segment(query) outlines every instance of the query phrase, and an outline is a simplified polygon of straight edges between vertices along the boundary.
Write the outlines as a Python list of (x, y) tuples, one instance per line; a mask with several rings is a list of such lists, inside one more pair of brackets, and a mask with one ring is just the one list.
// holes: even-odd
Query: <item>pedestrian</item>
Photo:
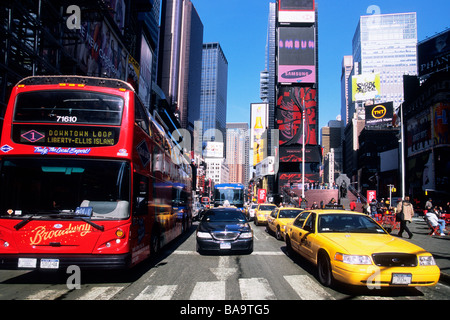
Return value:
[(354, 200), (353, 199), (350, 203), (350, 209), (351, 211), (355, 211), (356, 207), (356, 204)]
[(426, 203), (425, 206), (424, 210), (425, 208), (425, 215), (428, 212), (432, 210), (433, 204), (432, 205), (432, 200), (430, 197), (429, 199)]
[(398, 203), (396, 210), (397, 215), (396, 216), (396, 220), (400, 222), (400, 229), (398, 235), (400, 238), (405, 230), (408, 234), (410, 240), (413, 236), (412, 232), (408, 229), (407, 223), (411, 223), (412, 219), (414, 215), (414, 210), (413, 206), (410, 202), (410, 200), (409, 196), (406, 196), (404, 200)]
[(369, 205), (370, 207), (370, 214), (373, 219), (377, 213), (378, 209), (378, 205), (376, 200), (375, 198), (373, 199), (372, 200)]
[(426, 213), (426, 217), (429, 222), (432, 226), (433, 227), (435, 227), (439, 225), (440, 231), (440, 236), (445, 236), (444, 229), (445, 231), (445, 224), (446, 226), (445, 220), (439, 218), (439, 217), (436, 212), (429, 211)]

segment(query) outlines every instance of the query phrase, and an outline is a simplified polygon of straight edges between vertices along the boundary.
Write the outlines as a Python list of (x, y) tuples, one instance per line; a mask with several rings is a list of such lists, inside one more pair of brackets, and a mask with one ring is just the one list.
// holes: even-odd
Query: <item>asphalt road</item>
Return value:
[(419, 288), (373, 289), (348, 287), (344, 285), (338, 285), (332, 288), (323, 288), (317, 280), (315, 268), (298, 256), (291, 257), (286, 254), (284, 242), (278, 241), (266, 232), (264, 226), (256, 226), (252, 224), (255, 238), (253, 254), (247, 255), (199, 255), (195, 250), (195, 223), (189, 232), (165, 248), (160, 256), (139, 266), (128, 272), (88, 272), (82, 271), (77, 279), (66, 273), (0, 270), (0, 300), (164, 300), (176, 300), (197, 302), (218, 301), (249, 300), (262, 302), (272, 300), (398, 300), (450, 300), (450, 287), (442, 282), (433, 287)]

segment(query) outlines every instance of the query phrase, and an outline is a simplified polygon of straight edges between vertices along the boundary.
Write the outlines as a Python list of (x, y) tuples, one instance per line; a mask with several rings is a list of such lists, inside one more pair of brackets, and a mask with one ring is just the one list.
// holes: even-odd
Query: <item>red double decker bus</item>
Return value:
[(120, 80), (74, 76), (38, 76), (23, 79), (14, 87), (5, 114), (0, 146), (0, 269), (62, 269), (74, 264), (82, 268), (111, 269), (129, 268), (144, 260), (186, 230), (191, 221), (190, 203), (191, 175), (189, 163), (179, 152), (177, 147), (163, 128), (147, 111), (130, 85)]

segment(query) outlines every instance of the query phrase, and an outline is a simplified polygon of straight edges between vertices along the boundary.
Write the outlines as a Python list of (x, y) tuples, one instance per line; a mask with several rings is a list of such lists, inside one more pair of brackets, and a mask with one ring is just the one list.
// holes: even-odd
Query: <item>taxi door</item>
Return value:
[(279, 210), (280, 209), (274, 209), (270, 214), (267, 219), (267, 227), (268, 231), (276, 232), (276, 228), (275, 224), (276, 220)]
[(303, 214), (299, 214), (290, 227), (290, 231), (289, 234), (292, 247), (294, 250), (300, 253), (300, 244), (302, 237), (305, 232), (302, 228), (305, 221), (304, 216), (307, 216), (308, 212), (304, 212)]
[(315, 255), (314, 253), (316, 245), (315, 243), (316, 239), (316, 213), (312, 212), (308, 217), (304, 224), (302, 229), (300, 229), (301, 233), (300, 232), (299, 250), (300, 254), (309, 260), (315, 261)]

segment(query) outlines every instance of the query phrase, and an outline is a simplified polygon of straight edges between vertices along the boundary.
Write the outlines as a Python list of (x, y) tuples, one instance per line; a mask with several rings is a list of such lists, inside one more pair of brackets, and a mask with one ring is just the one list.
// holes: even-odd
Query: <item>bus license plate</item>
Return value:
[(231, 243), (227, 242), (224, 242), (220, 243), (220, 249), (227, 250), (227, 249), (231, 249)]
[(59, 267), (59, 259), (41, 259), (40, 262), (40, 268), (45, 269), (58, 269)]
[(18, 261), (18, 268), (36, 268), (37, 260), (36, 258), (19, 258)]
[(392, 284), (397, 285), (407, 285), (411, 284), (412, 280), (412, 275), (410, 274), (395, 274), (395, 272), (392, 276)]

